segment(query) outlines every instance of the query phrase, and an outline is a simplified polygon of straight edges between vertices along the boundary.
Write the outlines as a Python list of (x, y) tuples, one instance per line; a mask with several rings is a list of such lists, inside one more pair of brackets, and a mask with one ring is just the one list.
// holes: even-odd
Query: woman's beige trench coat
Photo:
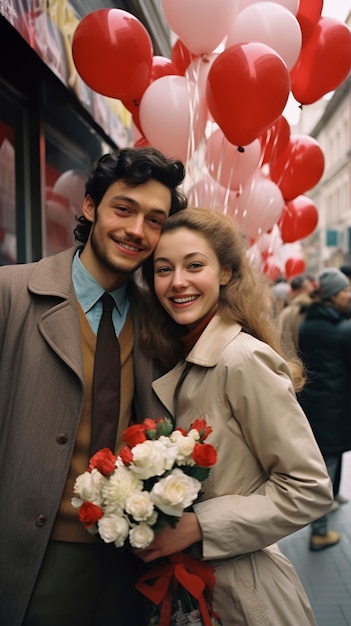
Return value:
[(191, 366), (182, 383), (177, 385), (185, 366), (181, 363), (153, 384), (153, 388), (165, 406), (176, 419), (177, 426), (187, 428), (195, 418), (204, 418), (213, 430), (207, 441), (217, 447), (218, 459), (204, 485), (202, 500), (194, 506), (203, 534), (203, 559), (213, 564), (216, 570), (214, 608), (220, 613), (224, 626), (303, 626), (315, 623), (308, 600), (291, 564), (280, 552), (275, 542), (300, 529), (329, 510), (332, 502), (332, 491), (326, 468), (307, 420), (296, 399), (287, 363), (269, 347), (241, 330), (240, 326), (225, 324), (217, 314), (211, 321), (186, 359)]

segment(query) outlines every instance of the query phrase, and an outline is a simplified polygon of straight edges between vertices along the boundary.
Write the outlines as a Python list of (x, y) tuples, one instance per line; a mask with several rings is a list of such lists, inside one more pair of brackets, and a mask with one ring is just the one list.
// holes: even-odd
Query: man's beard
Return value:
[(137, 267), (128, 270), (116, 261), (110, 258), (101, 247), (95, 235), (95, 229), (93, 225), (91, 234), (90, 243), (92, 250), (95, 256), (102, 265), (107, 269), (112, 272), (120, 274), (125, 274), (127, 278)]

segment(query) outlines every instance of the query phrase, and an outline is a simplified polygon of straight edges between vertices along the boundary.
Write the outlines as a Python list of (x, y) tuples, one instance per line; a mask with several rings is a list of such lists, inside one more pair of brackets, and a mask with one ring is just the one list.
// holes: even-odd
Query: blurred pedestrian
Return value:
[(299, 328), (305, 317), (307, 308), (311, 303), (310, 293), (314, 290), (314, 285), (310, 277), (303, 274), (291, 278), (290, 285), (290, 292), (287, 306), (282, 309), (277, 318), (278, 329), (283, 347), (287, 356), (291, 358), (298, 356), (298, 344)]
[[(305, 366), (308, 379), (299, 396), (299, 401), (309, 420), (313, 431), (326, 463), (331, 480), (334, 483), (341, 454), (351, 449), (351, 335), (350, 312), (351, 291), (348, 279), (338, 268), (326, 268), (318, 276), (319, 288), (313, 293), (314, 301), (308, 309), (299, 330), (299, 350)], [(328, 515), (325, 515), (311, 524), (310, 550), (319, 551), (337, 544), (340, 539), (339, 533), (328, 529)]]

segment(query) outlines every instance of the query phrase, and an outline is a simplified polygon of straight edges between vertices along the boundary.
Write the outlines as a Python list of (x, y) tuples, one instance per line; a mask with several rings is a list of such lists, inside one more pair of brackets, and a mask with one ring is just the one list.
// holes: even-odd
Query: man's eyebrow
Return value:
[[(140, 204), (137, 200), (127, 195), (119, 194), (112, 197), (111, 196), (111, 201), (122, 201), (127, 202), (134, 205), (135, 206), (139, 208)], [(164, 216), (168, 217), (168, 212), (164, 209), (156, 207), (150, 209), (152, 212), (164, 215)]]

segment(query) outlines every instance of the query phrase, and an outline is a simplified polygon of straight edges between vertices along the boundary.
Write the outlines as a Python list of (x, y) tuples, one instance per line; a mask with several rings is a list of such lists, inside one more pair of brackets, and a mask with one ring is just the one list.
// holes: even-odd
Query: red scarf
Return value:
[(217, 311), (217, 306), (216, 309), (212, 311), (195, 326), (189, 332), (180, 333), (180, 338), (183, 344), (184, 348), (184, 358), (187, 356), (193, 347), (212, 318), (213, 318)]

